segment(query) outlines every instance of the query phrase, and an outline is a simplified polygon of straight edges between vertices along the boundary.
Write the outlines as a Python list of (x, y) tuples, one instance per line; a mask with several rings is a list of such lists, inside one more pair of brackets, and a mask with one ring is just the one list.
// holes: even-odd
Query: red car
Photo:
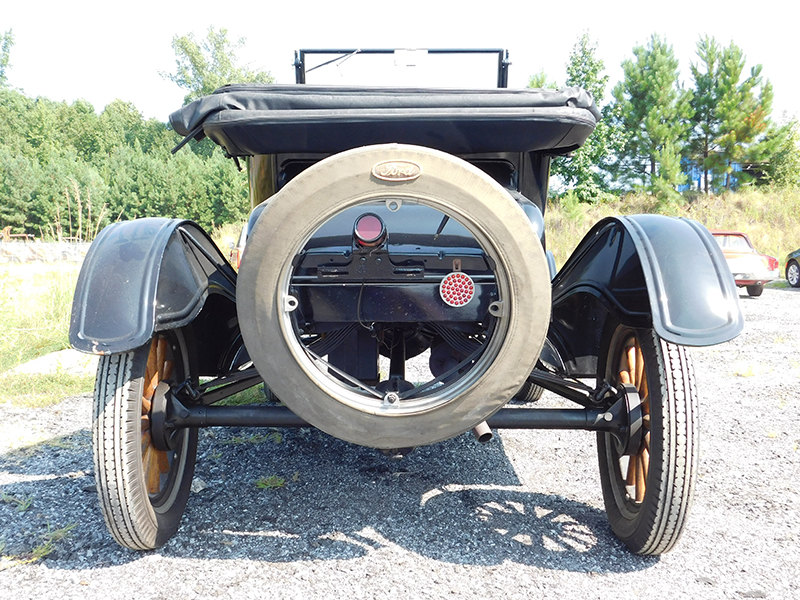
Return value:
[(764, 284), (780, 278), (778, 260), (774, 257), (758, 253), (747, 235), (741, 232), (725, 231), (712, 231), (713, 236), (720, 246), (734, 277), (737, 287), (746, 287), (748, 294), (755, 297), (762, 295)]

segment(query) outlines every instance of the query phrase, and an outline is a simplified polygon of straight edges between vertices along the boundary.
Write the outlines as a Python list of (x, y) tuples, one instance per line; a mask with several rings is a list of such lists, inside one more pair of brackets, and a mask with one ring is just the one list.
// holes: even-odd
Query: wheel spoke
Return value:
[(172, 373), (173, 367), (173, 362), (169, 360), (164, 362), (162, 370), (161, 379), (163, 381), (169, 379)]
[(636, 455), (631, 457), (631, 460), (637, 464), (636, 472), (635, 495), (635, 501), (639, 503), (643, 502), (646, 490), (646, 468), (643, 463), (643, 458), (641, 454)]
[(641, 459), (641, 465), (643, 469), (643, 474), (645, 482), (648, 476), (649, 470), (650, 457), (648, 448), (644, 447), (640, 453)]
[(636, 462), (633, 456), (629, 456), (628, 465), (626, 479), (626, 485), (633, 486), (636, 480)]
[(157, 494), (160, 489), (160, 474), (158, 464), (158, 453), (152, 445), (148, 445), (143, 461), (144, 465), (146, 487), (149, 494)]
[[(161, 336), (157, 338), (156, 353), (156, 364), (160, 371), (162, 370), (165, 364), (166, 360), (166, 354), (168, 346), (167, 338)], [(160, 379), (164, 379), (163, 375)]]
[(149, 494), (157, 494), (161, 489), (161, 475), (169, 472), (170, 466), (167, 453), (154, 447), (150, 430), (151, 425), (149, 415), (152, 408), (153, 398), (158, 383), (170, 377), (173, 369), (173, 362), (166, 357), (170, 346), (165, 336), (159, 336), (153, 340), (148, 354), (141, 408), (142, 454), (142, 464), (146, 487)]
[[(646, 493), (649, 468), (650, 413), (649, 406), (647, 377), (645, 369), (645, 361), (641, 347), (636, 339), (631, 337), (622, 347), (617, 370), (620, 383), (632, 385), (638, 390), (643, 416), (643, 426), (645, 430), (640, 448), (637, 453), (627, 456), (628, 463), (625, 478), (625, 485), (632, 488), (631, 500), (639, 504), (643, 502)], [(621, 470), (624, 465), (620, 464)]]
[(627, 354), (628, 370), (631, 384), (638, 388), (639, 382), (637, 376), (637, 349), (635, 345), (632, 345), (627, 348)]
[(644, 395), (644, 391), (646, 388), (646, 379), (644, 371), (644, 360), (642, 351), (638, 343), (635, 347), (636, 350), (635, 355), (636, 359), (635, 368), (635, 379), (634, 384), (640, 392), (640, 395)]
[[(157, 355), (155, 349), (157, 344), (156, 340), (153, 340), (147, 360), (145, 376), (145, 390), (143, 394), (145, 396), (150, 397), (157, 384), (158, 370)], [(150, 388), (151, 383), (155, 378), (155, 381)]]
[(157, 386), (159, 382), (159, 375), (158, 370), (154, 370), (152, 377), (145, 377), (145, 386), (143, 394), (143, 398), (151, 399)]
[(169, 472), (170, 466), (168, 457), (168, 453), (165, 451), (157, 451), (158, 465), (158, 469), (160, 474), (165, 474)]

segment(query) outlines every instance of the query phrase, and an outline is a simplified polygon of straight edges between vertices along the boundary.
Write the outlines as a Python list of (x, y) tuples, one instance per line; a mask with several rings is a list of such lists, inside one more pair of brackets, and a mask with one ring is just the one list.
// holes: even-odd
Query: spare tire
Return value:
[[(296, 414), (322, 431), (351, 442), (378, 448), (401, 448), (428, 444), (447, 439), (470, 429), (494, 413), (520, 389), (535, 366), (544, 341), (550, 317), (550, 277), (544, 252), (527, 216), (506, 190), (479, 169), (452, 155), (423, 147), (389, 144), (355, 149), (329, 157), (304, 171), (270, 198), (252, 230), (240, 268), (237, 293), (237, 307), (242, 335), (256, 368), (273, 391)], [(294, 260), (320, 225), (344, 209), (385, 199), (400, 208), (406, 203), (427, 205), (460, 222), (476, 238), (493, 265), (499, 300), (491, 307), (497, 321), (481, 355), (466, 373), (420, 399), (389, 403), (332, 375), (305, 350), (294, 330), (291, 314), (298, 302), (289, 292)], [(389, 161), (415, 167), (401, 177), (381, 177), (376, 168)]]

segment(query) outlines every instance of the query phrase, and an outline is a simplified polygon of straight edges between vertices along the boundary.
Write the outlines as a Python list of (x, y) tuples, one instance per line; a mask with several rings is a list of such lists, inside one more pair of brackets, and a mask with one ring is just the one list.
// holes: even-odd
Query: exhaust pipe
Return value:
[(491, 429), (485, 420), (483, 421), (474, 428), (473, 428), (472, 432), (476, 439), (479, 443), (484, 444), (488, 443), (493, 438), (493, 434)]

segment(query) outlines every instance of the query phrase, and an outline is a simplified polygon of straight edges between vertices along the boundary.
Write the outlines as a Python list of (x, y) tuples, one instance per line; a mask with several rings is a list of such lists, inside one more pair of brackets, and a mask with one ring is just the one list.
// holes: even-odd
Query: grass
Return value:
[[(40, 407), (52, 405), (67, 396), (90, 392), (94, 384), (94, 375), (78, 375), (62, 372), (51, 374), (14, 374), (6, 372), (23, 363), (56, 351), (69, 348), (68, 335), (72, 300), (80, 266), (64, 263), (52, 264), (38, 263), (0, 265), (0, 402), (25, 407)], [(238, 240), (242, 224), (231, 224), (214, 229), (212, 236), (224, 255), (228, 255), (229, 244)], [(227, 399), (226, 404), (249, 404), (266, 400), (259, 385)]]
[(265, 434), (252, 434), (244, 436), (235, 436), (228, 440), (220, 441), (221, 444), (229, 445), (250, 444), (258, 444), (266, 442), (272, 442), (279, 445), (283, 440), (281, 433), (277, 431), (272, 431)]
[(5, 265), (0, 272), (0, 372), (0, 403), (31, 407), (46, 406), (59, 401), (66, 396), (92, 391), (94, 377), (58, 372), (51, 374), (15, 374), (6, 372), (18, 365), (52, 352), (69, 348), (68, 335), (72, 299), (79, 270), (75, 265), (34, 263), (21, 265)]
[(64, 527), (58, 529), (52, 530), (48, 524), (47, 530), (42, 537), (42, 543), (34, 547), (29, 553), (18, 555), (6, 555), (2, 554), (5, 544), (0, 542), (0, 571), (16, 566), (34, 563), (46, 557), (54, 551), (58, 542), (69, 536), (72, 529), (76, 527), (77, 523), (72, 523)]
[(285, 478), (276, 475), (272, 475), (267, 477), (262, 477), (255, 481), (255, 486), (259, 489), (276, 489), (281, 488), (285, 486), (286, 482)]
[(215, 228), (211, 234), (211, 238), (226, 257), (227, 259), (230, 253), (230, 249), (237, 243), (244, 224), (243, 222), (224, 225)]
[(15, 406), (35, 408), (50, 406), (60, 401), (64, 398), (92, 391), (94, 384), (94, 375), (76, 375), (65, 373), (57, 373), (53, 374), (0, 374), (0, 404), (9, 403)]
[(786, 254), (800, 247), (800, 191), (795, 191), (767, 188), (756, 188), (717, 196), (688, 197), (678, 203), (661, 203), (652, 196), (643, 194), (631, 195), (608, 202), (591, 205), (578, 203), (569, 194), (549, 203), (545, 216), (548, 248), (554, 253), (558, 267), (562, 266), (583, 237), (596, 222), (608, 216), (650, 213), (687, 217), (698, 221), (710, 229), (725, 229), (745, 232), (750, 237), (758, 251), (778, 258), (783, 273)]
[(224, 399), (217, 404), (221, 406), (237, 406), (264, 403), (267, 399), (261, 385), (255, 385), (257, 386), (250, 387)]
[(72, 300), (79, 269), (71, 265), (48, 265), (37, 263), (28, 265), (7, 265), (0, 272), (0, 320), (3, 324), (0, 339), (0, 373), (15, 366), (51, 352), (68, 348), (68, 332)]
[(33, 501), (33, 497), (31, 496), (20, 498), (1, 492), (0, 493), (0, 502), (14, 505), (17, 512), (23, 512), (29, 509)]

